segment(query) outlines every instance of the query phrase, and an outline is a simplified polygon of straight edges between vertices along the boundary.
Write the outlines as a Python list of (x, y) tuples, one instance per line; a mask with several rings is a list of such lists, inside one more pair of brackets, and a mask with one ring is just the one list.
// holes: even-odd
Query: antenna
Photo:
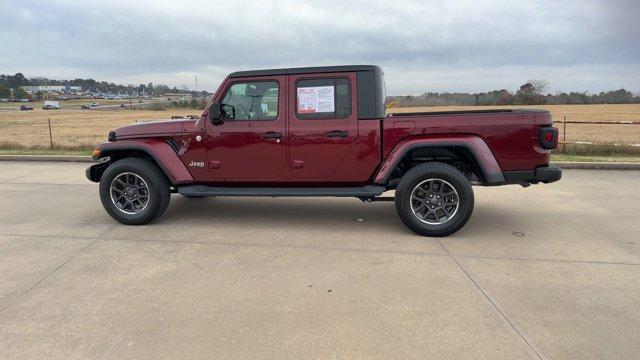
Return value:
[(198, 77), (199, 76), (195, 75), (195, 89), (197, 93), (198, 90)]

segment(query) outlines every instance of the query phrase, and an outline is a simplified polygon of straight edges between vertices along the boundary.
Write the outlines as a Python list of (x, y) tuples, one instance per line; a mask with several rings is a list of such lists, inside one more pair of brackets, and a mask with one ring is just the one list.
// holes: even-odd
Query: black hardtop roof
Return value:
[(350, 72), (373, 71), (381, 71), (380, 67), (373, 65), (344, 65), (340, 66), (305, 67), (295, 68), (269, 69), (260, 70), (240, 71), (234, 72), (229, 75), (230, 78), (242, 77), (263, 76), (285, 75), (290, 74), (322, 73), (339, 72)]

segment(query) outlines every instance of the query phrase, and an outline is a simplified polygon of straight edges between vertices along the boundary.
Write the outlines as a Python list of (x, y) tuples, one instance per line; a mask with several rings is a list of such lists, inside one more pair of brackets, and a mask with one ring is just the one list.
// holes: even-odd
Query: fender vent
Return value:
[(174, 151), (174, 152), (178, 153), (179, 149), (179, 147), (177, 143), (174, 139), (168, 139), (170, 140), (166, 140), (166, 142)]

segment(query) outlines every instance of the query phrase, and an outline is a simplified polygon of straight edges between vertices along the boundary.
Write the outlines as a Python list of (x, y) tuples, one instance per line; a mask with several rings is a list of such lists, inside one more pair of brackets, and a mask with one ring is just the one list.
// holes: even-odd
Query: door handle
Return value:
[(348, 131), (334, 130), (326, 133), (325, 134), (326, 137), (331, 138), (339, 137), (343, 138), (348, 137)]
[(261, 138), (264, 139), (280, 139), (282, 136), (282, 134), (277, 132), (268, 132), (261, 134)]

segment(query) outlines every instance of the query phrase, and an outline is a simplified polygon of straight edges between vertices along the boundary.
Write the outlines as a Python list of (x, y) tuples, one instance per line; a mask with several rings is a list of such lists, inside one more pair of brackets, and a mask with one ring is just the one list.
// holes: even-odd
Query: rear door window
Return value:
[(342, 78), (318, 78), (316, 79), (301, 79), (296, 82), (296, 114), (299, 119), (321, 119), (346, 118), (350, 116), (352, 110), (350, 88), (350, 83), (348, 79)]

